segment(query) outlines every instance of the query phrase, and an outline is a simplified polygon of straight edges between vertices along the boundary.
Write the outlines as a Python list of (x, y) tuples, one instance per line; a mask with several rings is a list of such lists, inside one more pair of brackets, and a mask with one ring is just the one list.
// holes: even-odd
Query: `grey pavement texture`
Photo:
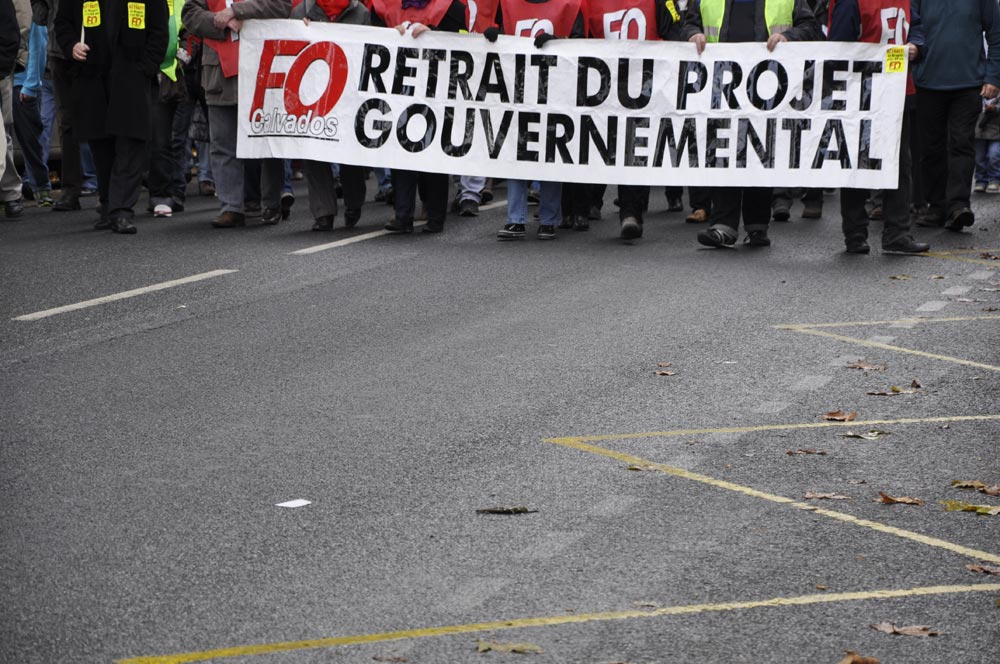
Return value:
[[(605, 197), (604, 218), (587, 233), (564, 230), (554, 242), (496, 242), (503, 206), (468, 220), (450, 216), (445, 234), (380, 237), (303, 256), (291, 251), (380, 229), (391, 210), (369, 201), (358, 229), (312, 234), (301, 187), (291, 220), (274, 227), (213, 230), (214, 200), (196, 197), (172, 220), (139, 219), (136, 237), (92, 231), (94, 212), (57, 213), (30, 208), (21, 221), (0, 221), (0, 612), (0, 662), (92, 662), (475, 623), (874, 591), (1000, 583), (1000, 577), (969, 572), (977, 557), (666, 472), (629, 470), (626, 461), (544, 441), (552, 438), (815, 423), (831, 410), (857, 411), (859, 421), (1000, 415), (1000, 260), (1000, 197), (976, 197), (977, 225), (961, 234), (918, 228), (916, 235), (947, 256), (881, 256), (873, 222), (873, 256), (843, 255), (836, 196), (827, 196), (823, 220), (773, 224), (771, 249), (703, 250), (681, 214), (664, 214), (663, 192), (655, 192), (643, 240), (618, 241), (613, 186)], [(244, 664), (396, 661), (423, 662), (839, 662), (847, 649), (891, 663), (996, 662), (1000, 646), (999, 589), (725, 610), (440, 635), (217, 659)], [(1000, 517), (944, 512), (942, 499), (1000, 506), (1000, 498), (951, 488), (955, 479), (1000, 484), (1000, 419), (878, 425), (890, 435), (872, 442), (840, 436), (870, 426), (718, 432), (592, 441), (600, 448), (798, 501), (809, 491), (845, 494), (851, 499), (807, 503), (1000, 557)], [(233, 274), (29, 322), (16, 316), (219, 269)], [(914, 354), (776, 328), (781, 325), (904, 320), (919, 316), (964, 320), (819, 328), (826, 332), (928, 353)], [(535, 642), (545, 653), (529, 655), (475, 652), (477, 639)], [(886, 636), (868, 627), (881, 621), (930, 625), (941, 637)], [(477, 508), (526, 505), (537, 513), (486, 517)], [(924, 506), (878, 504), (878, 492), (924, 499)], [(914, 395), (868, 396), (915, 380), (923, 386)], [(887, 365), (885, 372), (848, 369), (855, 360)], [(298, 497), (313, 503), (293, 510), (274, 505)], [(823, 450), (827, 455), (787, 455), (795, 449)], [(654, 375), (668, 361), (673, 376)]]

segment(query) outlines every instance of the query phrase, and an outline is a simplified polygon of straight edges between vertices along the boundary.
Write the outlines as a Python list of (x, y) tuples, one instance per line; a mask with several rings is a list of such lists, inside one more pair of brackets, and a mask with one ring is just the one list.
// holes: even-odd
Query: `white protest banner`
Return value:
[(877, 45), (816, 42), (779, 44), (773, 53), (762, 44), (710, 44), (700, 57), (691, 43), (562, 39), (535, 49), (532, 39), (503, 37), (493, 44), (480, 35), (427, 32), (416, 38), (391, 29), (282, 20), (246, 21), (240, 38), (239, 123), (238, 155), (245, 158), (282, 157), (465, 175), (610, 184), (895, 188), (907, 73), (906, 48)]

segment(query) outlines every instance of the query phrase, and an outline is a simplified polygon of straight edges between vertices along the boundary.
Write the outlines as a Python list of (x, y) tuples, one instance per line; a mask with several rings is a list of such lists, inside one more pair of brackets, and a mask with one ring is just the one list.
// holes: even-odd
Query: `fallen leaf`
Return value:
[(858, 485), (867, 484), (867, 480), (848, 480), (848, 483), (851, 484)]
[(996, 307), (986, 307), (982, 309), (985, 312), (993, 312), (1000, 311), (1000, 308)]
[(911, 382), (910, 387), (914, 389), (921, 389), (922, 385), (915, 379)]
[(398, 656), (373, 656), (372, 659), (377, 662), (398, 663), (404, 663), (409, 661), (407, 658)]
[(939, 501), (945, 506), (946, 512), (954, 512), (958, 511), (967, 512), (974, 512), (981, 515), (994, 516), (1000, 515), (1000, 506), (978, 505), (967, 503), (962, 501), (950, 500)]
[(655, 469), (651, 466), (642, 464), (632, 464), (627, 467), (627, 470), (636, 472), (643, 471), (650, 471)]
[(987, 252), (983, 252), (985, 253), (980, 254), (980, 258), (987, 260), (1000, 260), (1000, 255), (992, 254)]
[(854, 439), (875, 440), (891, 434), (888, 432), (875, 429), (868, 430), (870, 431), (860, 433), (850, 432), (839, 435), (842, 437)]
[(532, 643), (505, 643), (477, 640), (477, 653), (492, 652), (526, 654), (538, 654), (544, 652), (542, 648)]
[(953, 487), (961, 489), (974, 489), (987, 495), (995, 497), (1000, 496), (1000, 485), (986, 485), (985, 483), (978, 481), (967, 481), (953, 480), (951, 484)]
[(826, 591), (829, 587), (825, 585), (817, 584), (815, 587), (817, 590)]
[(922, 500), (906, 496), (894, 497), (880, 491), (879, 493), (880, 499), (878, 502), (888, 504), (924, 505), (926, 503)]
[(841, 500), (849, 500), (850, 498), (841, 494), (831, 493), (818, 493), (809, 491), (805, 493), (804, 498), (809, 499), (818, 499)]
[(660, 604), (653, 602), (634, 602), (633, 605), (638, 608), (659, 608)]
[(879, 660), (875, 658), (865, 657), (860, 655), (855, 651), (845, 651), (846, 655), (838, 664), (879, 664)]
[(942, 275), (933, 275), (929, 278), (932, 280), (944, 280), (946, 277)]
[(910, 280), (910, 276), (903, 274), (899, 274), (901, 275), (892, 275), (888, 278), (891, 280)]
[(869, 364), (862, 362), (856, 362), (847, 365), (847, 368), (865, 371), (884, 371), (887, 369), (887, 365), (883, 364)]
[(858, 414), (857, 412), (846, 413), (842, 410), (830, 411), (823, 416), (825, 420), (830, 421), (848, 422), (853, 421), (857, 418)]
[(968, 564), (964, 566), (968, 570), (979, 573), (993, 575), (1000, 575), (1000, 567), (978, 564)]
[(538, 510), (531, 509), (521, 506), (517, 506), (513, 507), (494, 507), (477, 509), (477, 514), (504, 515), (518, 515), (538, 512)]
[(817, 455), (824, 456), (828, 454), (827, 451), (822, 450), (802, 449), (798, 449), (796, 450), (787, 450), (786, 454), (790, 456), (797, 455)]
[(929, 626), (917, 625), (900, 627), (896, 627), (893, 623), (887, 622), (883, 622), (875, 624), (870, 624), (871, 628), (887, 634), (898, 635), (927, 637), (932, 636), (940, 636), (940, 632), (931, 631)]
[(672, 366), (672, 363), (668, 362), (661, 362), (656, 365), (660, 368), (667, 368)]
[(675, 375), (676, 372), (670, 371), (660, 370), (655, 372), (655, 375), (660, 376), (671, 376)]

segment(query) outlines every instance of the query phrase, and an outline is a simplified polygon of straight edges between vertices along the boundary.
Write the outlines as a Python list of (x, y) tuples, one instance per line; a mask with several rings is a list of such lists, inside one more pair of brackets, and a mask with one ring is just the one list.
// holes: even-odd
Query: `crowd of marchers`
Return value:
[[(618, 39), (687, 41), (702, 52), (716, 43), (762, 42), (772, 52), (792, 41), (863, 42), (904, 46), (911, 65), (904, 116), (900, 126), (899, 187), (884, 191), (844, 189), (839, 192), (845, 248), (848, 253), (869, 253), (869, 220), (882, 219), (881, 248), (884, 253), (919, 254), (930, 246), (914, 237), (913, 225), (961, 231), (976, 222), (970, 201), (973, 192), (1000, 193), (1000, 2), (994, 0), (366, 0), (13, 0), (0, 0), (0, 87), (5, 131), (0, 133), (5, 158), (0, 163), (0, 198), (6, 219), (21, 217), (25, 199), (56, 212), (80, 209), (81, 196), (99, 196), (97, 228), (124, 234), (136, 233), (135, 212), (143, 187), (148, 188), (148, 215), (170, 217), (183, 212), (190, 179), (197, 176), (197, 193), (218, 198), (220, 209), (211, 224), (218, 228), (244, 227), (250, 219), (272, 225), (288, 218), (295, 199), (290, 181), (305, 177), (313, 231), (332, 231), (342, 201), (344, 227), (358, 224), (370, 179), (375, 179), (374, 199), (392, 205), (395, 217), (384, 228), (392, 234), (413, 233), (415, 219), (426, 219), (422, 232), (441, 233), (449, 213), (473, 218), (492, 197), (492, 182), (487, 178), (320, 162), (237, 158), (239, 34), (247, 19), (278, 19), (370, 25), (419, 37), (428, 30), (470, 33), (467, 38), (496, 41), (499, 35), (525, 37), (539, 50), (557, 39)], [(734, 247), (742, 224), (749, 247), (770, 246), (769, 224), (790, 220), (793, 200), (802, 199), (802, 218), (821, 218), (825, 191), (741, 187), (688, 187), (688, 223), (700, 225), (697, 242), (710, 247)], [(527, 236), (529, 205), (537, 204), (537, 239), (553, 239), (559, 229), (585, 231), (602, 213), (607, 185), (507, 179), (507, 221), (496, 235), (504, 241)], [(640, 239), (650, 199), (649, 186), (618, 185), (615, 197), (622, 239)], [(669, 211), (685, 211), (682, 188), (663, 182)], [(55, 153), (59, 147), (59, 170), (49, 169)], [(15, 162), (15, 137), (23, 167)]]

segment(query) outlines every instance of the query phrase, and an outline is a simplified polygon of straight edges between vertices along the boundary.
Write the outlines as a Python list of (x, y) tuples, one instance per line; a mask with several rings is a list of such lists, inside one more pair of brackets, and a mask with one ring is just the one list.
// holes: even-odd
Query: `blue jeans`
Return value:
[(212, 182), (214, 185), (214, 180), (210, 156), (210, 148), (208, 142), (196, 142), (198, 158), (198, 176), (199, 182)]
[[(539, 224), (544, 225), (558, 225), (561, 221), (562, 216), (561, 203), (561, 183), (555, 182), (539, 182), (540, 197)], [(527, 217), (527, 194), (529, 182), (523, 180), (507, 179), (508, 207), (508, 224), (525, 224)]]
[(1000, 141), (991, 141), (976, 139), (976, 170), (975, 179), (977, 183), (982, 183), (987, 184), (991, 182), (1000, 182)]

